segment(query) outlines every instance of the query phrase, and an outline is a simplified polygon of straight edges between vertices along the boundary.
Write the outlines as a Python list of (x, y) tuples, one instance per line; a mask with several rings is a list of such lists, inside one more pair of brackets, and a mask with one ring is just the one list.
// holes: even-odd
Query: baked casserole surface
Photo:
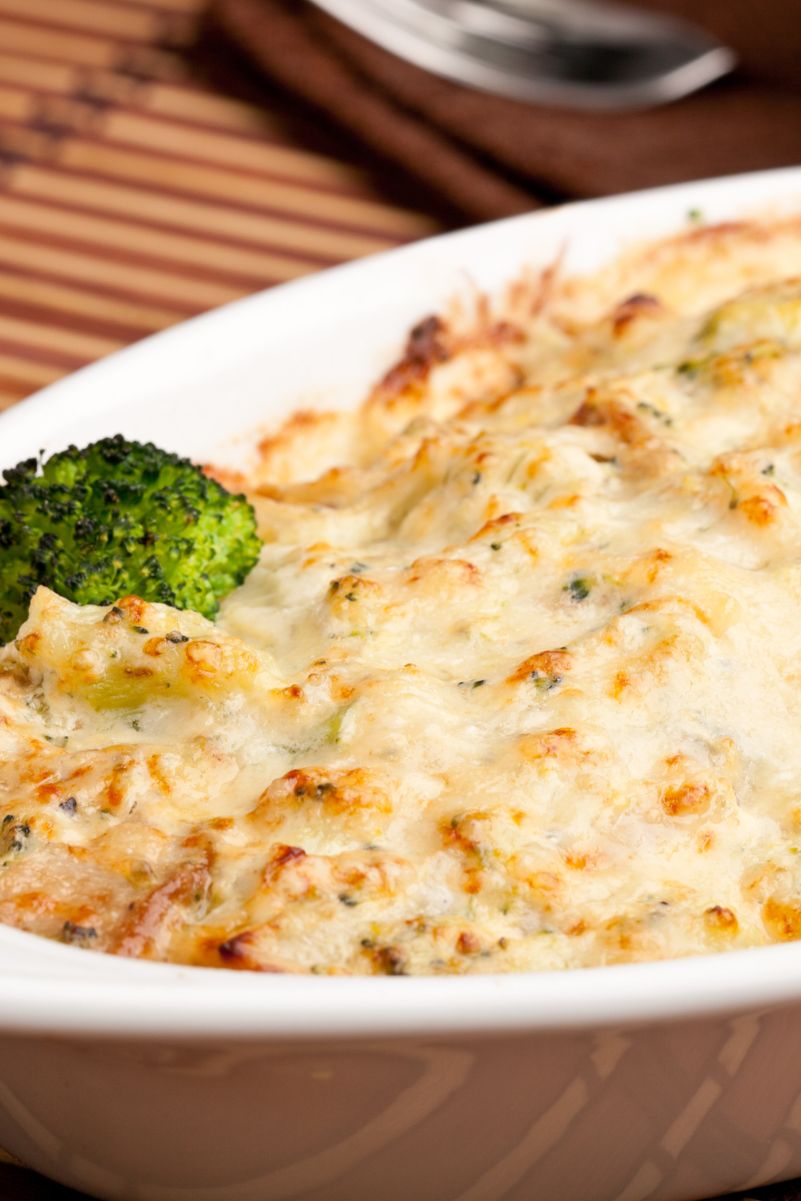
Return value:
[(520, 281), (496, 304), (478, 297), (415, 327), (404, 355), (354, 414), (299, 413), (257, 447), (244, 485), (257, 509), (264, 553), (247, 582), (227, 599), (218, 622), (127, 596), (109, 608), (75, 605), (41, 588), (18, 637), (0, 655), (0, 922), (88, 949), (188, 964), (278, 972), (414, 974), (521, 971), (665, 958), (801, 938), (801, 220), (704, 227), (632, 253), (591, 279), (563, 279), (558, 266)]

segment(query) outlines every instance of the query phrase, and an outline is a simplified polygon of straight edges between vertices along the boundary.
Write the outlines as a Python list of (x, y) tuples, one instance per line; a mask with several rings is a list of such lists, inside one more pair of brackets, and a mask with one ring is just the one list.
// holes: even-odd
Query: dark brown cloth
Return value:
[(801, 162), (801, 0), (638, 0), (641, 5), (681, 14), (709, 28), (736, 50), (741, 62), (735, 75), (677, 103), (650, 110), (627, 113), (578, 112), (522, 103), (453, 84), (408, 64), (366, 41), (302, 0), (212, 0), (206, 31), (207, 42), (231, 45), (273, 85), (288, 93), (317, 121), (339, 129), (369, 152), (378, 168), (390, 166), (419, 184), (421, 207), (430, 196), (460, 221), (482, 220), (523, 211), (554, 200), (594, 196), (679, 181)]

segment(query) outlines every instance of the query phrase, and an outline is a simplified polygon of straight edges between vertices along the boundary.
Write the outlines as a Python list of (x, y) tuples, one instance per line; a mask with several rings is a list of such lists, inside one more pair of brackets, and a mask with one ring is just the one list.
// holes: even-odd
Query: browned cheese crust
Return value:
[(265, 550), (249, 581), (226, 601), (218, 623), (127, 597), (112, 609), (75, 606), (42, 589), (17, 640), (0, 653), (0, 921), (77, 946), (141, 958), (268, 972), (423, 974), (563, 968), (679, 956), (801, 938), (801, 222), (780, 220), (700, 229), (630, 254), (592, 279), (564, 279), (557, 268), (521, 281), (496, 303), (480, 298), (417, 325), (402, 357), (353, 414), (299, 413), (260, 443), (244, 482), (256, 505)]

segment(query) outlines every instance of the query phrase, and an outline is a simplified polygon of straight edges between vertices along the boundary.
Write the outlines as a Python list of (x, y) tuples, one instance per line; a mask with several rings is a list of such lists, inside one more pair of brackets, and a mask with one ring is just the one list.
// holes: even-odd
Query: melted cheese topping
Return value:
[(554, 271), (513, 290), (502, 306), (420, 323), (401, 361), (355, 415), (299, 415), (263, 445), (249, 485), (266, 543), (259, 566), (227, 601), (218, 624), (129, 597), (110, 609), (75, 606), (41, 589), (18, 639), (0, 658), (0, 921), (84, 947), (194, 964), (275, 971), (396, 974), (544, 969), (668, 957), (801, 937), (801, 224), (789, 223), (701, 229), (623, 260), (593, 280), (559, 281)]

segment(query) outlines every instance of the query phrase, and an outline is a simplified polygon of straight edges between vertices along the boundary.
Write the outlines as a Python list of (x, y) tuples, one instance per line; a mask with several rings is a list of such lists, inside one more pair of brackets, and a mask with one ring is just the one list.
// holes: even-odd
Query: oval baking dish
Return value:
[[(801, 947), (791, 944), (689, 959), (554, 973), (444, 978), (315, 978), (220, 972), (94, 956), (0, 926), (0, 1044), (0, 1144), (42, 1172), (101, 1197), (155, 1201), (265, 1201), (290, 1197), (306, 1201), (534, 1201), (686, 1201), (801, 1173), (801, 1073), (788, 1049), (801, 1034)], [(153, 440), (169, 449), (236, 465), (247, 452), (248, 432), (303, 407), (349, 408), (397, 356), (409, 325), (471, 288), (496, 293), (525, 267), (544, 267), (562, 253), (567, 273), (600, 268), (633, 242), (676, 232), (696, 209), (710, 222), (801, 211), (801, 168), (687, 185), (557, 209), (442, 237), (262, 294), (159, 335), (53, 386), (0, 418), (0, 466), (112, 433)]]

